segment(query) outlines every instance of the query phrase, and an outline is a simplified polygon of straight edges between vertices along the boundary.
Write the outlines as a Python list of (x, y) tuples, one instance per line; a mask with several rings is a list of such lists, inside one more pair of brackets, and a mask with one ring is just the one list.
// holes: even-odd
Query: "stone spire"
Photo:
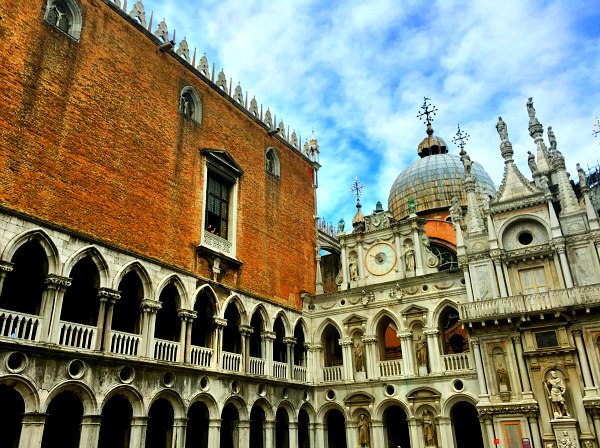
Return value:
[(529, 135), (533, 138), (537, 148), (537, 165), (538, 171), (545, 173), (551, 169), (550, 155), (549, 154), (543, 138), (543, 127), (537, 118), (535, 109), (533, 103), (533, 99), (531, 96), (526, 103), (529, 119)]
[[(575, 213), (581, 211), (574, 191), (572, 187), (566, 170), (565, 159), (561, 152), (557, 149), (554, 149), (551, 153), (551, 167), (555, 172), (556, 175), (553, 177), (558, 186), (559, 199), (561, 207), (560, 215)], [(556, 148), (556, 140), (552, 131), (553, 145)], [(548, 130), (552, 130), (550, 126)]]
[(468, 234), (479, 234), (485, 231), (485, 229), (482, 212), (475, 188), (475, 180), (472, 174), (472, 161), (464, 148), (469, 137), (469, 135), (460, 129), (460, 125), (458, 125), (458, 130), (452, 141), (460, 148), (460, 159), (464, 168), (465, 177), (463, 181), (463, 187), (467, 195), (467, 210), (465, 218), (463, 222), (466, 224)]

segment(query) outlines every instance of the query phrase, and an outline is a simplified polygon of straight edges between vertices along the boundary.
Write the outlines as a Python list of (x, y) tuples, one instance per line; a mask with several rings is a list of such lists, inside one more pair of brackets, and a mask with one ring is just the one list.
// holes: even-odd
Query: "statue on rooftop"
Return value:
[(552, 126), (549, 126), (547, 130), (549, 143), (550, 143), (551, 150), (556, 151), (557, 149), (557, 143), (555, 135), (553, 131)]
[(509, 142), (509, 138), (508, 136), (506, 123), (503, 121), (502, 117), (498, 117), (498, 122), (496, 126), (497, 131), (500, 136), (502, 142)]
[(451, 205), (449, 210), (450, 214), (451, 220), (454, 223), (459, 223), (462, 219), (462, 209), (460, 205), (459, 200), (456, 196), (454, 196), (451, 201)]
[(533, 99), (534, 98), (530, 97), (527, 102), (526, 107), (527, 105), (527, 111), (530, 118), (530, 121), (536, 120), (536, 111), (533, 104)]
[(528, 151), (528, 165), (533, 175), (538, 173), (538, 168), (535, 159), (535, 157), (531, 151)]
[(580, 188), (584, 188), (588, 186), (587, 183), (587, 178), (584, 171), (579, 163), (577, 163), (576, 166), (577, 171), (579, 179), (579, 182)]

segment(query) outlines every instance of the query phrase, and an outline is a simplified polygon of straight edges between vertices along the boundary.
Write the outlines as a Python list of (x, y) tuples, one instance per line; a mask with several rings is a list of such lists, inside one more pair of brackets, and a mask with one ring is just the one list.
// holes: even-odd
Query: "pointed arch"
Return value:
[(437, 324), (442, 314), (445, 310), (447, 307), (451, 307), (457, 310), (458, 312), (459, 307), (457, 303), (451, 300), (446, 298), (436, 306), (432, 313), (432, 322), (436, 323)]
[(45, 252), (48, 263), (48, 274), (52, 274), (59, 275), (60, 267), (61, 264), (58, 250), (51, 237), (42, 228), (36, 228), (21, 233), (13, 237), (8, 243), (4, 249), (1, 256), (1, 260), (11, 262), (12, 259), (16, 251), (24, 244), (32, 240), (38, 242)]
[(340, 337), (344, 337), (345, 335), (342, 328), (336, 321), (331, 318), (328, 317), (322, 321), (317, 330), (314, 334), (317, 338), (317, 341), (320, 341), (322, 338), (324, 330), (326, 329), (328, 325), (332, 325), (338, 332), (340, 336)]
[(348, 421), (348, 416), (344, 407), (339, 404), (335, 402), (328, 402), (319, 408), (316, 421), (321, 422), (325, 421), (325, 417), (329, 411), (334, 410), (334, 409), (340, 411), (346, 422)]
[(375, 409), (373, 413), (373, 419), (378, 420), (383, 420), (384, 412), (389, 408), (393, 406), (397, 406), (401, 408), (410, 419), (412, 416), (412, 414), (410, 411), (410, 406), (406, 403), (398, 399), (394, 398), (387, 398), (379, 403)]
[(308, 327), (306, 321), (302, 315), (301, 315), (297, 317), (298, 318), (294, 321), (293, 328), (293, 332), (295, 332), (297, 326), (300, 325), (301, 328), (305, 336), (305, 339), (309, 334)]
[(264, 326), (263, 330), (267, 330), (271, 328), (272, 328), (272, 323), (267, 312), (265, 307), (263, 303), (258, 303), (252, 310), (249, 315), (251, 320), (257, 312), (261, 316)]
[(84, 415), (96, 415), (99, 413), (96, 399), (94, 393), (89, 386), (84, 383), (77, 381), (67, 381), (59, 384), (51, 390), (41, 406), (41, 411), (46, 412), (49, 405), (56, 396), (65, 391), (71, 391), (80, 398), (83, 406)]
[(214, 317), (220, 316), (222, 311), (220, 309), (218, 297), (216, 293), (210, 284), (206, 283), (198, 287), (194, 292), (193, 298), (192, 309), (195, 309), (199, 296), (202, 294), (206, 295), (211, 301), (212, 306), (214, 311)]
[[(279, 310), (276, 314), (273, 320), (273, 326), (279, 317), (281, 320), (283, 324), (285, 332), (285, 337), (290, 337), (292, 336), (290, 324), (289, 320), (287, 316), (283, 310)], [(274, 332), (274, 325), (272, 328)]]
[(193, 397), (189, 402), (190, 408), (194, 403), (199, 402), (205, 404), (209, 412), (209, 419), (220, 419), (220, 414), (217, 402), (209, 393), (201, 392)]
[(123, 266), (116, 276), (113, 282), (113, 289), (118, 290), (121, 281), (126, 274), (132, 271), (137, 273), (141, 281), (145, 300), (155, 300), (155, 295), (153, 294), (152, 283), (149, 274), (147, 270), (139, 260), (135, 260), (130, 262)]
[(247, 313), (240, 297), (236, 294), (232, 294), (227, 298), (223, 304), (222, 309), (222, 314), (220, 314), (220, 318), (224, 318), (227, 308), (231, 305), (235, 306), (240, 316), (240, 325), (248, 325), (248, 320)]
[(100, 411), (102, 411), (109, 400), (115, 396), (122, 395), (127, 398), (132, 407), (133, 413), (133, 417), (145, 417), (147, 414), (144, 405), (144, 398), (136, 389), (128, 385), (117, 385), (117, 386), (109, 390), (103, 398)]
[(188, 297), (187, 292), (183, 283), (180, 277), (176, 274), (169, 274), (164, 278), (160, 281), (156, 289), (156, 297), (159, 298), (164, 288), (169, 285), (173, 285), (177, 291), (177, 306), (178, 310), (185, 308), (188, 302)]
[(397, 331), (400, 331), (400, 321), (397, 315), (387, 308), (383, 308), (372, 318), (368, 326), (367, 334), (376, 334), (379, 324), (382, 318), (387, 317), (395, 324)]
[(0, 384), (14, 388), (21, 396), (25, 405), (25, 413), (39, 412), (40, 408), (40, 398), (37, 391), (37, 387), (28, 379), (20, 375), (7, 375), (0, 378)]
[(185, 407), (183, 401), (181, 397), (178, 393), (173, 390), (169, 389), (162, 389), (156, 393), (148, 404), (146, 414), (147, 416), (153, 403), (160, 399), (164, 399), (168, 401), (171, 405), (173, 409), (175, 419), (180, 418), (186, 418), (186, 414)]
[(100, 278), (100, 283), (99, 287), (104, 288), (110, 287), (110, 270), (105, 258), (97, 247), (93, 245), (89, 245), (82, 248), (71, 255), (64, 263), (61, 276), (68, 277), (75, 265), (81, 260), (88, 257), (94, 262), (98, 271)]

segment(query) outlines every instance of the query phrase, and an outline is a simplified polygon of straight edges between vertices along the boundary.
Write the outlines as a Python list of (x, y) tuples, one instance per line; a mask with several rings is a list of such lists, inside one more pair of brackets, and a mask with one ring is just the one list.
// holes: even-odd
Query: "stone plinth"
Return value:
[(558, 418), (551, 420), (551, 423), (558, 447), (580, 448), (580, 445), (576, 426), (577, 422), (574, 418)]

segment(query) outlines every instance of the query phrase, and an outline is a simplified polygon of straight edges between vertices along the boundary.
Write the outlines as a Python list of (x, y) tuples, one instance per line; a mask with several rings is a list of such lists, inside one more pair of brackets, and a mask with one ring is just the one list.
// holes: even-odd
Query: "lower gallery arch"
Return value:
[(344, 416), (340, 410), (334, 408), (328, 411), (325, 416), (325, 439), (326, 443), (325, 448), (347, 448), (345, 420)]
[(400, 446), (403, 448), (411, 448), (407, 416), (404, 410), (399, 405), (392, 405), (387, 407), (383, 414), (383, 418), (385, 429), (385, 447), (395, 447)]
[(0, 385), (0, 433), (2, 440), (2, 446), (9, 448), (17, 448), (19, 445), (22, 423), (22, 415), (25, 410), (25, 403), (22, 396), (15, 388), (5, 385)]
[(235, 405), (230, 402), (223, 409), (221, 416), (221, 424), (220, 441), (219, 448), (237, 448), (239, 439), (239, 430), (238, 426), (239, 422), (239, 413)]
[(133, 413), (133, 408), (128, 398), (121, 394), (116, 394), (107, 401), (102, 411), (102, 419), (99, 440), (99, 448), (128, 448), (130, 443), (131, 431), (131, 424)]
[(299, 411), (298, 418), (298, 448), (311, 448), (310, 444), (309, 427), (310, 419), (307, 411), (304, 408)]
[(188, 417), (186, 433), (186, 448), (208, 448), (209, 416), (209, 411), (207, 405), (199, 400), (193, 403), (188, 412)]
[(251, 410), (250, 417), (250, 447), (261, 448), (265, 448), (264, 439), (264, 435), (265, 429), (264, 425), (265, 421), (265, 413), (261, 406), (254, 404)]
[(173, 439), (174, 410), (172, 405), (166, 398), (159, 398), (152, 403), (149, 411), (146, 436), (146, 448), (171, 448)]
[(482, 434), (478, 414), (474, 405), (466, 401), (459, 401), (452, 406), (450, 413), (455, 445), (457, 447), (483, 448), (484, 447)]
[(275, 434), (276, 448), (289, 448), (289, 416), (287, 411), (284, 407), (279, 407), (276, 412), (275, 429)]
[(78, 448), (80, 440), (80, 427), (84, 411), (83, 404), (79, 396), (74, 392), (70, 390), (65, 390), (54, 397), (50, 403), (46, 411), (47, 414), (45, 422), (42, 443), (42, 448)]

